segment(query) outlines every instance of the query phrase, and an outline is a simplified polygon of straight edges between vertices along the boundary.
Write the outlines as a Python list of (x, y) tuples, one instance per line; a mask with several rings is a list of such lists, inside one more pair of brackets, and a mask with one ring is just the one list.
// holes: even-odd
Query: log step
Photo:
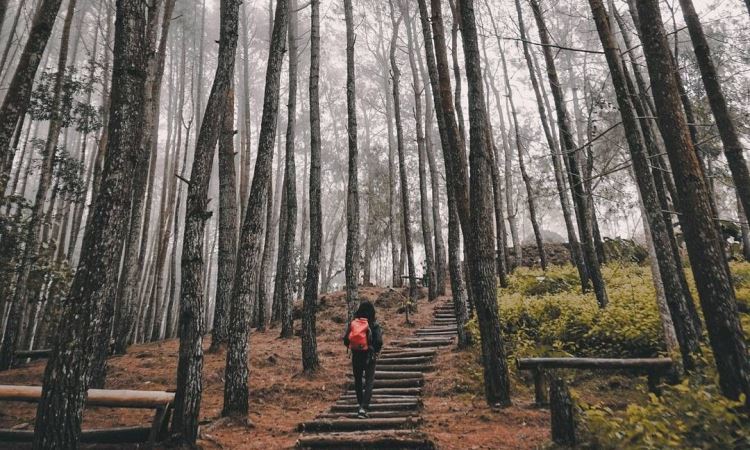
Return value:
[(432, 358), (428, 357), (399, 357), (395, 358), (382, 358), (377, 361), (376, 366), (380, 366), (398, 364), (425, 364), (431, 362)]
[[(373, 411), (393, 411), (416, 410), (420, 407), (419, 403), (415, 402), (405, 402), (401, 403), (375, 404), (370, 405), (370, 409)], [(357, 412), (359, 408), (358, 404), (342, 405), (336, 404), (330, 407), (330, 412)]]
[(431, 331), (427, 330), (429, 331), (419, 331), (415, 332), (416, 336), (453, 336), (457, 334), (457, 330), (435, 331)]
[[(395, 396), (391, 398), (372, 398), (370, 403), (373, 405), (376, 404), (385, 404), (419, 402), (419, 397), (415, 396)], [(338, 399), (335, 404), (340, 405), (351, 404), (353, 400), (356, 403), (356, 395), (351, 396), (343, 396)]]
[(378, 360), (380, 360), (397, 357), (415, 357), (419, 356), (424, 357), (431, 357), (435, 356), (437, 352), (434, 350), (412, 350), (406, 351), (403, 349), (390, 349), (390, 350), (382, 352)]
[[(412, 411), (372, 411), (368, 413), (369, 418), (414, 418), (418, 417), (418, 414)], [(339, 418), (358, 419), (358, 412), (329, 412), (327, 413), (322, 413), (315, 418), (320, 419), (334, 419)]]
[[(379, 380), (375, 379), (373, 384), (374, 388), (399, 388), (420, 387), (423, 385), (424, 379), (391, 379)], [(354, 385), (353, 382), (348, 385), (352, 389)]]
[(376, 371), (381, 371), (385, 372), (390, 371), (411, 371), (428, 372), (434, 369), (434, 366), (430, 364), (406, 364), (382, 365), (378, 364), (376, 367)]
[[(373, 397), (380, 395), (421, 395), (421, 388), (381, 388), (377, 389), (373, 389)], [(354, 395), (355, 393), (353, 389), (350, 389), (345, 392), (345, 395)]]
[(305, 422), (299, 425), (299, 431), (306, 431), (319, 432), (330, 431), (350, 431), (371, 430), (394, 429), (400, 429), (411, 428), (417, 425), (418, 421), (411, 418), (405, 418), (378, 418), (356, 419), (322, 419)]
[[(383, 379), (423, 379), (424, 377), (422, 373), (417, 371), (380, 371), (376, 370), (374, 376), (374, 380)], [(353, 378), (352, 374), (347, 374), (349, 378)]]
[(342, 433), (331, 433), (308, 435), (301, 436), (297, 442), (297, 449), (316, 449), (341, 450), (366, 449), (436, 450), (436, 446), (424, 433), (402, 430), (393, 431)]

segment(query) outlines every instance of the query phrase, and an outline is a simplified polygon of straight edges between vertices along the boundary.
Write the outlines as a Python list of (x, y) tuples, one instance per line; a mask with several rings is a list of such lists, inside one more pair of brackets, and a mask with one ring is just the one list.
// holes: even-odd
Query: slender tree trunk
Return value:
[[(418, 0), (422, 28), (427, 66), (443, 153), (446, 176), (446, 188), (448, 199), (448, 260), (451, 282), (451, 288), (457, 320), (458, 348), (466, 348), (469, 344), (469, 336), (463, 328), (468, 318), (466, 290), (463, 277), (463, 270), (461, 266), (460, 249), (461, 224), (456, 197), (458, 178), (455, 173), (459, 172), (454, 166), (452, 159), (454, 151), (458, 149), (459, 136), (452, 103), (450, 81), (448, 74), (444, 32), (439, 1), (431, 5), (434, 19), (432, 23), (435, 33), (433, 38), (430, 16), (425, 0)], [(468, 202), (466, 196), (462, 195), (463, 201)], [(465, 183), (461, 186), (466, 187)]]
[(743, 331), (739, 320), (734, 289), (723, 251), (722, 243), (713, 220), (713, 211), (709, 195), (681, 106), (678, 87), (674, 76), (676, 69), (670, 56), (657, 0), (638, 0), (636, 4), (640, 20), (641, 38), (651, 80), (652, 90), (658, 114), (659, 127), (665, 142), (681, 204), (681, 209), (692, 213), (684, 215), (683, 223), (687, 247), (704, 315), (711, 345), (719, 374), (719, 382), (722, 392), (729, 398), (738, 399), (744, 392), (746, 405), (750, 405), (750, 365)]
[(479, 48), (473, 0), (462, 0), (459, 7), (461, 15), (463, 44), (468, 88), (470, 129), (471, 191), (472, 214), (471, 219), (471, 235), (468, 239), (470, 250), (469, 264), (472, 281), (472, 293), (479, 323), (484, 374), (485, 399), (491, 405), (510, 405), (510, 380), (498, 314), (493, 225), (493, 206), (491, 184), (491, 151), (486, 132), (488, 125), (483, 87)]
[(185, 230), (181, 262), (181, 278), (179, 332), (180, 342), (177, 375), (174, 416), (172, 423), (172, 433), (179, 435), (178, 441), (192, 446), (197, 438), (202, 387), (203, 345), (203, 286), (204, 282), (203, 239), (206, 222), (210, 217), (207, 195), (215, 149), (222, 129), (221, 120), (226, 110), (226, 103), (234, 75), (235, 54), (237, 45), (239, 0), (222, 0), (220, 6), (220, 28), (219, 51), (216, 73), (196, 142), (196, 147), (188, 191), (186, 207)]
[(295, 149), (297, 78), (298, 59), (296, 42), (297, 36), (297, 25), (296, 0), (289, 0), (288, 47), (289, 62), (288, 67), (289, 78), (288, 87), (288, 93), (285, 168), (284, 178), (285, 214), (285, 227), (283, 247), (279, 257), (281, 271), (277, 273), (277, 292), (280, 292), (280, 299), (281, 338), (292, 338), (294, 333), (292, 313), (293, 299), (292, 284), (293, 286), (292, 273), (297, 221), (296, 173), (295, 164)]
[(231, 88), (227, 95), (222, 127), (222, 133), (219, 139), (219, 193), (220, 197), (219, 216), (219, 237), (218, 276), (216, 295), (216, 307), (214, 316), (211, 347), (209, 351), (218, 351), (226, 342), (229, 319), (229, 303), (231, 299), (231, 293), (236, 265), (236, 245), (238, 225), (237, 214), (237, 201), (235, 169), (235, 161), (233, 141), (234, 133), (234, 93)]
[(251, 300), (258, 281), (255, 275), (260, 261), (261, 239), (263, 232), (263, 208), (267, 201), (269, 183), (271, 178), (273, 151), (278, 117), (280, 80), (288, 18), (288, 5), (286, 0), (277, 0), (266, 75), (263, 109), (254, 173), (244, 219), (241, 229), (230, 315), (229, 342), (225, 375), (223, 415), (247, 419), (249, 407), (249, 397), (248, 384), (249, 373), (248, 360)]
[[(743, 205), (744, 211), (750, 211), (750, 172), (743, 153), (743, 147), (726, 101), (717, 72), (711, 57), (711, 51), (699, 17), (694, 7), (692, 0), (679, 0), (691, 38), (703, 82), (722, 142), (737, 194)], [(746, 213), (746, 219), (750, 217), (750, 213)], [(748, 4), (750, 10), (750, 0)]]
[[(61, 4), (61, 0), (42, 0), (34, 16), (26, 43), (22, 52), (15, 71), (0, 109), (0, 163), (5, 169), (5, 161), (13, 158), (11, 145), (11, 141), (16, 130), (18, 122), (25, 114), (30, 98), (35, 76)], [(0, 176), (0, 195), (4, 195), (9, 176), (9, 173), (2, 172)]]
[(310, 116), (310, 165), (309, 188), (310, 216), (310, 247), (305, 280), (302, 321), (302, 353), (303, 369), (307, 374), (317, 371), (320, 365), (317, 351), (316, 332), (316, 307), (320, 274), (320, 264), (322, 233), (321, 176), (321, 146), (320, 123), (319, 88), (320, 47), (320, 0), (311, 0), (311, 7), (310, 49), (311, 55), (309, 82)]
[(347, 214), (347, 238), (345, 264), (347, 301), (348, 315), (352, 316), (359, 302), (358, 291), (359, 265), (359, 201), (358, 168), (357, 128), (356, 105), (355, 58), (355, 41), (352, 0), (344, 0), (347, 46), (347, 112), (348, 120), (347, 125), (349, 154), (348, 159)]
[(93, 355), (98, 342), (107, 338), (107, 330), (100, 327), (107, 298), (113, 296), (116, 286), (117, 271), (111, 269), (119, 264), (121, 253), (121, 236), (127, 224), (128, 206), (133, 183), (133, 153), (138, 151), (143, 121), (142, 105), (144, 96), (146, 71), (145, 50), (145, 11), (140, 1), (122, 0), (116, 4), (117, 17), (115, 26), (114, 61), (111, 96), (108, 149), (101, 187), (92, 210), (93, 218), (83, 237), (81, 261), (75, 275), (60, 323), (68, 325), (60, 328), (45, 370), (42, 393), (36, 415), (34, 449), (65, 448), (76, 448), (78, 444), (82, 415)]
[[(534, 67), (523, 18), (523, 12), (520, 0), (515, 1), (521, 38), (523, 42), (523, 50), (536, 100), (540, 118), (547, 143), (549, 148), (555, 175), (555, 179), (568, 237), (569, 249), (572, 261), (577, 267), (582, 286), (586, 290), (588, 283), (588, 274), (581, 255), (581, 250), (576, 233), (570, 210), (570, 204), (563, 175), (561, 162), (557, 144), (550, 126), (547, 115), (547, 111)], [(494, 26), (494, 17), (490, 14)]]
[(435, 262), (435, 255), (433, 250), (432, 225), (430, 221), (430, 209), (427, 188), (427, 179), (426, 156), (424, 129), (422, 123), (421, 82), (415, 59), (416, 48), (414, 42), (413, 22), (409, 15), (408, 7), (401, 4), (401, 16), (406, 18), (405, 26), (407, 33), (408, 49), (415, 106), (416, 133), (417, 141), (420, 196), (420, 206), (423, 240), (425, 252), (425, 272), (423, 276), (428, 281), (428, 300), (434, 300), (438, 296), (437, 281), (437, 274)]
[(601, 271), (594, 243), (591, 217), (581, 177), (579, 164), (575, 156), (576, 147), (570, 126), (569, 117), (557, 73), (551, 48), (549, 35), (537, 0), (530, 0), (543, 49), (550, 86), (557, 111), (557, 119), (563, 145), (562, 150), (568, 162), (568, 168), (571, 187), (573, 191), (573, 198), (579, 225), (584, 256), (599, 306), (603, 308), (608, 304), (608, 297), (604, 280)]
[(392, 0), (390, 0), (391, 21), (393, 26), (390, 49), (390, 59), (393, 87), (392, 93), (394, 100), (394, 114), (396, 129), (398, 161), (402, 210), (402, 229), (407, 257), (407, 267), (409, 278), (409, 298), (414, 303), (417, 297), (416, 274), (412, 242), (411, 223), (411, 217), (408, 182), (406, 173), (403, 129), (401, 120), (400, 91), (400, 71), (396, 59), (396, 50), (398, 31), (403, 18), (403, 14), (396, 18)]
[[(51, 117), (44, 149), (39, 181), (35, 198), (26, 230), (24, 241), (24, 248), (15, 280), (15, 289), (8, 320), (0, 353), (0, 370), (6, 370), (12, 367), (19, 338), (24, 331), (27, 320), (24, 312), (28, 307), (28, 284), (31, 271), (42, 245), (42, 231), (45, 216), (44, 207), (53, 177), (59, 135), (63, 125), (62, 96), (63, 83), (65, 75), (71, 26), (76, 4), (75, 0), (70, 0), (62, 32), (60, 52), (58, 58), (57, 71), (55, 75), (51, 108)], [(54, 187), (52, 197), (49, 204), (51, 208), (55, 203), (55, 194), (58, 190)], [(0, 193), (5, 191), (5, 183), (1, 182)], [(0, 147), (4, 144), (0, 135)], [(7, 179), (4, 173), (0, 178)], [(2, 125), (0, 125), (0, 133), (2, 133)]]
[(615, 39), (605, 7), (601, 0), (589, 0), (592, 12), (607, 59), (625, 130), (636, 180), (656, 254), (662, 284), (682, 354), (682, 361), (686, 369), (694, 368), (694, 354), (700, 353), (700, 336), (694, 326), (677, 271), (683, 269), (676, 264), (660, 203), (651, 171), (643, 136), (631, 98), (635, 93), (630, 90), (619, 47)]

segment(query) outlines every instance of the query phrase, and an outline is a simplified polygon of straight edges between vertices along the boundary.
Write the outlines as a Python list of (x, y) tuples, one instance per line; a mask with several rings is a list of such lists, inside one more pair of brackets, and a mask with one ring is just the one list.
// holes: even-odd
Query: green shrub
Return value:
[(601, 406), (583, 406), (581, 434), (588, 446), (600, 449), (750, 449), (750, 421), (746, 412), (742, 412), (743, 401), (736, 402), (723, 397), (713, 381), (702, 377), (694, 377), (677, 385), (664, 387), (660, 398), (652, 394), (645, 405), (629, 405), (625, 411), (617, 412)]

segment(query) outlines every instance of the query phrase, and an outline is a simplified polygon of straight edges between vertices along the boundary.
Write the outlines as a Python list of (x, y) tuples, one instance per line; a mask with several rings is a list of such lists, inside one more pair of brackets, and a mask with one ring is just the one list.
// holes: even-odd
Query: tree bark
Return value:
[(346, 281), (346, 298), (349, 318), (352, 316), (359, 302), (358, 293), (358, 283), (360, 263), (359, 258), (359, 201), (358, 168), (357, 128), (356, 105), (355, 58), (355, 41), (352, 0), (344, 0), (347, 45), (346, 49), (347, 59), (347, 81), (346, 85), (347, 97), (347, 110), (348, 154), (347, 213), (347, 237), (345, 263)]
[[(588, 276), (586, 267), (581, 255), (581, 249), (570, 212), (570, 204), (563, 175), (562, 164), (559, 152), (559, 145), (554, 138), (547, 115), (547, 110), (536, 74), (526, 32), (523, 16), (523, 12), (520, 0), (515, 0), (516, 8), (524, 55), (526, 61), (530, 79), (537, 103), (541, 123), (550, 152), (559, 197), (568, 239), (569, 251), (573, 262), (576, 266), (583, 290), (588, 288)], [(497, 32), (493, 15), (490, 13), (494, 28)]]
[(485, 96), (483, 90), (480, 58), (473, 0), (461, 0), (460, 5), (463, 43), (468, 89), (470, 129), (471, 197), (472, 208), (470, 233), (467, 239), (470, 251), (469, 264), (472, 281), (473, 302), (476, 308), (480, 331), (484, 377), (485, 398), (489, 405), (510, 405), (510, 380), (498, 314), (493, 224), (493, 206), (491, 184), (491, 143), (487, 142), (488, 120), (486, 114)]
[[(400, 71), (396, 58), (396, 47), (399, 28), (403, 18), (403, 13), (396, 18), (392, 0), (390, 0), (391, 21), (393, 26), (390, 49), (390, 61), (393, 84), (394, 114), (396, 129), (399, 173), (401, 197), (403, 233), (407, 257), (407, 267), (409, 279), (409, 299), (414, 303), (417, 297), (416, 272), (412, 242), (410, 200), (408, 182), (406, 172), (403, 128), (401, 118), (400, 91)], [(419, 129), (422, 124), (417, 124)]]
[[(56, 72), (54, 81), (50, 120), (44, 148), (40, 176), (34, 203), (29, 217), (24, 240), (24, 247), (15, 279), (15, 288), (0, 354), (0, 370), (6, 370), (12, 367), (14, 362), (14, 352), (18, 349), (19, 339), (26, 328), (28, 321), (24, 312), (28, 307), (28, 284), (31, 271), (42, 245), (42, 231), (45, 216), (44, 207), (53, 177), (59, 137), (63, 123), (62, 110), (62, 93), (67, 61), (69, 39), (76, 1), (70, 0), (63, 28)], [(5, 181), (0, 181), (0, 193), (5, 192)], [(56, 189), (54, 187), (50, 207), (54, 206)], [(0, 125), (0, 146), (4, 145), (2, 141), (2, 125)], [(1, 174), (0, 178), (7, 180), (6, 174)], [(4, 117), (0, 109), (0, 118)], [(14, 95), (9, 91), (8, 97)]]
[(642, 132), (631, 98), (636, 96), (628, 82), (620, 50), (613, 33), (607, 12), (601, 0), (589, 0), (592, 12), (608, 63), (625, 131), (636, 180), (657, 258), (661, 279), (682, 355), (682, 361), (686, 369), (692, 369), (694, 365), (694, 354), (700, 353), (700, 336), (694, 326), (677, 271), (683, 269), (676, 264), (655, 184), (652, 175)]
[[(750, 190), (750, 171), (743, 153), (743, 147), (726, 101), (717, 72), (711, 57), (711, 50), (698, 15), (691, 0), (680, 0), (683, 15), (689, 31), (706, 93), (722, 142), (737, 194), (741, 201), (746, 215), (746, 219), (750, 218)], [(746, 0), (748, 5), (750, 11), (750, 0)]]
[(172, 433), (178, 435), (178, 441), (192, 446), (197, 438), (202, 386), (203, 352), (202, 348), (204, 311), (204, 278), (203, 239), (206, 223), (210, 216), (207, 195), (215, 149), (222, 129), (221, 121), (226, 109), (225, 105), (234, 75), (234, 68), (238, 34), (239, 0), (222, 0), (220, 4), (220, 29), (219, 50), (216, 72), (197, 139), (186, 204), (185, 231), (181, 262), (181, 279), (179, 325), (180, 340), (175, 399), (175, 407), (172, 424)]
[(736, 299), (721, 240), (713, 220), (713, 209), (709, 198), (709, 194), (682, 109), (673, 61), (669, 55), (669, 50), (657, 0), (638, 0), (636, 4), (640, 20), (641, 38), (651, 80), (651, 84), (658, 115), (658, 122), (666, 147), (683, 211), (692, 211), (682, 218), (687, 247), (706, 323), (711, 346), (713, 350), (719, 375), (720, 388), (727, 397), (737, 400), (744, 392), (747, 405), (750, 405), (750, 365), (743, 331), (738, 316)]
[(214, 316), (211, 346), (209, 351), (217, 351), (226, 343), (229, 318), (229, 307), (236, 264), (236, 245), (238, 225), (237, 214), (237, 201), (235, 167), (235, 159), (233, 142), (234, 132), (234, 93), (231, 87), (228, 92), (223, 117), (221, 135), (219, 139), (219, 233), (218, 277), (216, 295), (216, 306)]
[(309, 93), (310, 105), (310, 166), (309, 189), (310, 231), (310, 247), (306, 271), (302, 321), (302, 352), (303, 370), (307, 373), (316, 372), (320, 366), (317, 350), (316, 333), (316, 308), (320, 275), (320, 261), (322, 234), (321, 175), (321, 146), (320, 123), (319, 87), (320, 51), (320, 0), (311, 0), (310, 57)]
[(145, 48), (145, 10), (139, 0), (121, 0), (116, 5), (114, 60), (110, 107), (108, 148), (101, 186), (93, 207), (91, 221), (83, 236), (81, 260), (75, 275), (60, 323), (68, 325), (60, 328), (45, 370), (42, 394), (36, 414), (34, 444), (34, 449), (63, 448), (76, 448), (78, 444), (82, 415), (93, 356), (98, 342), (107, 338), (106, 330), (101, 327), (105, 303), (114, 293), (117, 281), (117, 271), (111, 269), (119, 264), (121, 253), (121, 237), (126, 225), (135, 168), (132, 162), (138, 149), (143, 123), (142, 105), (144, 96), (146, 71)]
[(249, 406), (248, 380), (249, 374), (248, 361), (251, 297), (257, 286), (256, 272), (258, 267), (263, 231), (263, 209), (267, 201), (269, 183), (271, 178), (273, 151), (278, 116), (280, 80), (288, 18), (288, 5), (286, 0), (277, 0), (266, 75), (263, 109), (255, 167), (240, 237), (230, 316), (229, 343), (225, 373), (224, 402), (221, 416), (247, 417)]
[(281, 272), (276, 275), (276, 292), (280, 292), (281, 332), (281, 338), (290, 338), (294, 335), (292, 312), (293, 300), (292, 283), (292, 270), (295, 246), (297, 219), (296, 178), (295, 161), (296, 108), (298, 60), (296, 40), (297, 36), (297, 25), (296, 0), (289, 0), (288, 47), (288, 54), (289, 58), (288, 69), (289, 78), (288, 87), (286, 146), (284, 181), (285, 211), (285, 226), (283, 251), (279, 256)]
[[(446, 188), (448, 200), (448, 260), (453, 301), (457, 319), (458, 348), (466, 348), (469, 344), (469, 336), (463, 328), (468, 319), (467, 300), (460, 255), (460, 246), (461, 226), (455, 192), (457, 182), (451, 156), (457, 148), (459, 136), (452, 104), (450, 81), (448, 74), (444, 32), (439, 2), (432, 5), (432, 24), (435, 30), (435, 35), (432, 34), (430, 15), (425, 0), (418, 0), (422, 30), (424, 36), (426, 61), (443, 153), (446, 176)], [(463, 201), (467, 201), (466, 196), (462, 196)]]
[(590, 278), (592, 282), (599, 306), (603, 308), (608, 304), (608, 296), (594, 245), (593, 231), (591, 221), (591, 217), (581, 177), (579, 164), (575, 156), (576, 147), (570, 126), (569, 117), (557, 73), (551, 48), (549, 35), (537, 0), (530, 0), (543, 49), (549, 82), (557, 112), (557, 118), (563, 146), (563, 152), (568, 162), (569, 181), (573, 192), (573, 198), (581, 235), (584, 257)]
[[(19, 120), (23, 117), (27, 109), (31, 94), (36, 73), (47, 43), (52, 31), (62, 0), (42, 0), (34, 16), (26, 43), (20, 57), (14, 74), (8, 87), (6, 95), (0, 108), (0, 164), (5, 168), (5, 161), (14, 156), (10, 153), (12, 149), (10, 145)], [(0, 176), (0, 195), (4, 195), (9, 176), (9, 173), (2, 172)]]

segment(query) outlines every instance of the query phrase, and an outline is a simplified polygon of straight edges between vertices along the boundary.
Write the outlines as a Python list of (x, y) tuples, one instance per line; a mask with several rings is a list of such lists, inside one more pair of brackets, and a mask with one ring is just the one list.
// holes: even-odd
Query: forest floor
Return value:
[[(219, 421), (222, 402), (225, 353), (206, 354), (204, 360), (204, 386), (201, 413), (201, 446), (208, 449), (292, 449), (298, 437), (297, 424), (313, 418), (328, 407), (343, 391), (350, 364), (341, 341), (345, 320), (345, 307), (343, 291), (322, 296), (318, 317), (318, 346), (322, 367), (317, 375), (309, 378), (301, 374), (301, 352), (299, 338), (287, 340), (277, 338), (279, 329), (271, 329), (263, 333), (252, 331), (250, 349), (251, 427)], [(435, 371), (426, 375), (422, 431), (428, 433), (440, 449), (526, 449), (542, 447), (549, 439), (549, 412), (533, 407), (533, 396), (527, 388), (522, 388), (514, 397), (515, 406), (498, 411), (491, 410), (483, 400), (480, 368), (476, 355), (470, 352), (446, 351), (437, 358)], [(178, 340), (131, 346), (126, 355), (111, 358), (106, 388), (113, 389), (174, 390), (177, 362)], [(397, 312), (404, 298), (392, 290), (376, 287), (362, 287), (359, 292), (362, 297), (375, 302), (387, 342), (413, 333), (414, 329), (430, 323), (433, 308), (439, 301), (432, 303), (420, 299), (418, 313), (412, 315), (413, 325), (406, 326), (404, 315)], [(150, 424), (153, 414), (148, 410), (90, 408), (85, 411), (83, 428), (87, 429)], [(0, 408), (0, 428), (32, 429), (36, 405), (5, 401)], [(36, 361), (22, 367), (0, 374), (0, 384), (41, 385), (45, 361)], [(203, 348), (208, 349), (211, 339), (207, 337)], [(17, 445), (3, 447), (0, 442), (0, 448), (24, 448)], [(108, 448), (132, 448), (132, 446), (111, 446)]]

